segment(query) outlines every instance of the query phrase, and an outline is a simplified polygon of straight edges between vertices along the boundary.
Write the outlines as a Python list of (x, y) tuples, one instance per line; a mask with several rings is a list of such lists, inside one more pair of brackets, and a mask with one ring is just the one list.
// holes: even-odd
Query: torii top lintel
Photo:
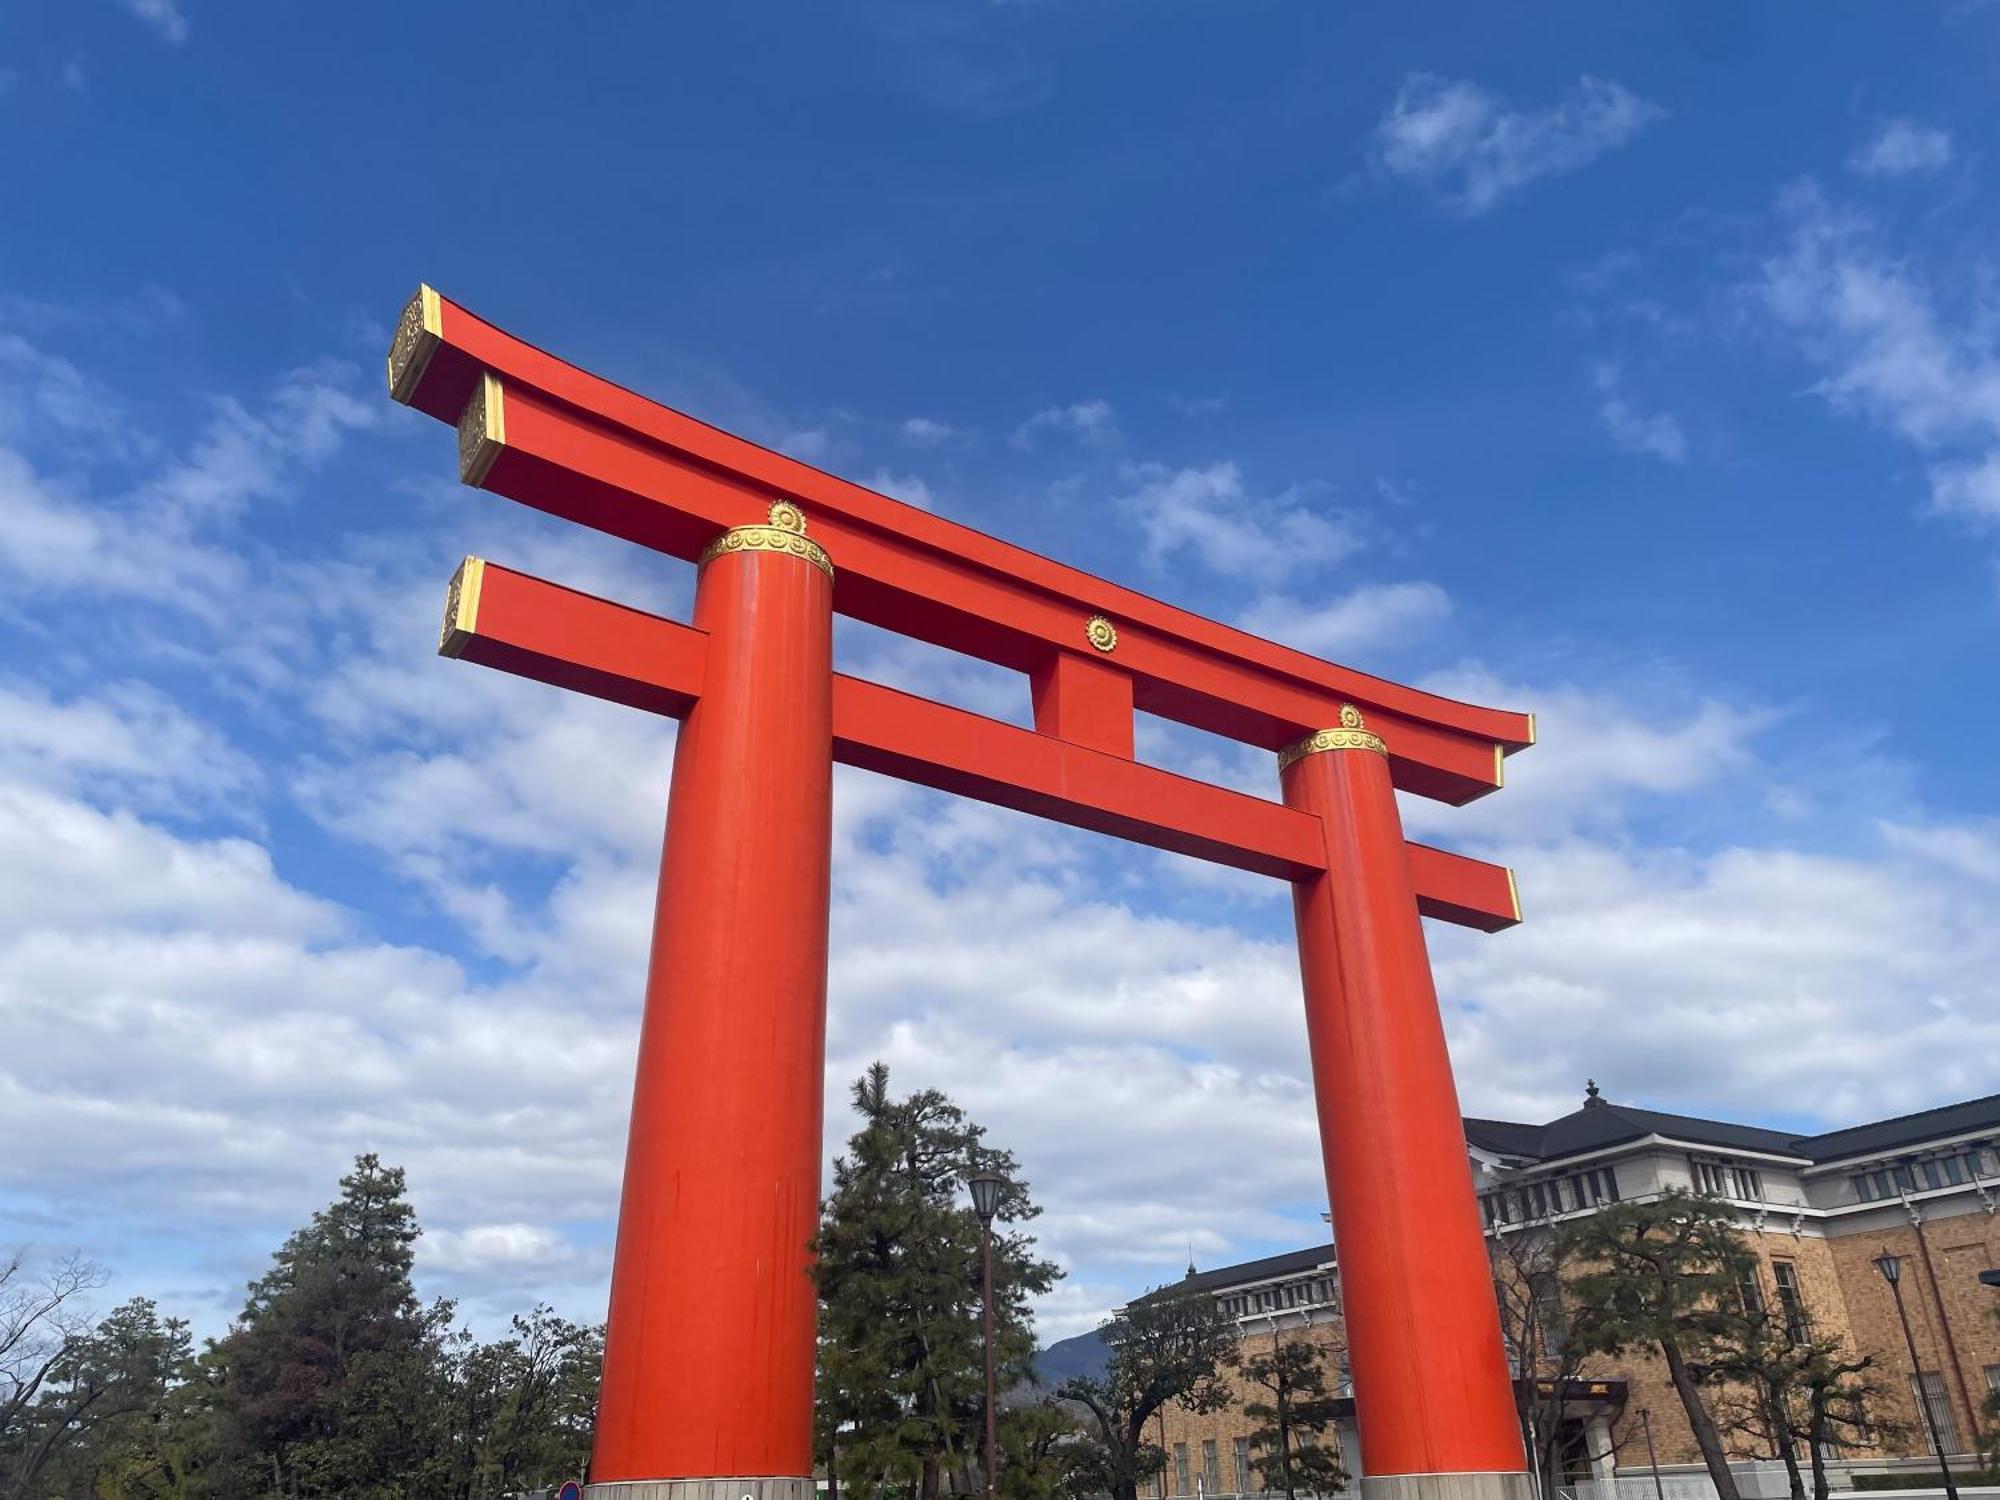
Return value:
[(735, 437), (577, 368), (496, 328), (425, 286), (403, 312), (388, 361), (395, 398), (456, 425), (488, 372), (504, 390), (504, 444), (466, 454), (484, 488), (690, 561), (723, 528), (760, 520), (773, 499), (792, 499), (811, 513), (814, 534), (839, 561), (836, 610), (876, 625), (1027, 672), (1042, 670), (1053, 652), (1091, 651), (1086, 622), (1101, 614), (1116, 628), (1116, 647), (1105, 661), (1129, 676), (1135, 708), (1271, 750), (1336, 721), (1343, 702), (1360, 706), (1388, 744), (1394, 782), (1406, 790), (1458, 805), (1502, 785), (1501, 757), (1535, 741), (1532, 715), (1461, 703), (1310, 657), (1068, 567)]

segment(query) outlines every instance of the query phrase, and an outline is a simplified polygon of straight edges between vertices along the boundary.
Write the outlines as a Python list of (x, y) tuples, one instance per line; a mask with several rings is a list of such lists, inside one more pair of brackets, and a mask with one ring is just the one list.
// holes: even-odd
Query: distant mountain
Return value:
[(1034, 1366), (1038, 1385), (1051, 1389), (1065, 1380), (1080, 1376), (1099, 1376), (1104, 1373), (1108, 1358), (1108, 1349), (1094, 1330), (1055, 1343), (1038, 1351), (1034, 1358)]

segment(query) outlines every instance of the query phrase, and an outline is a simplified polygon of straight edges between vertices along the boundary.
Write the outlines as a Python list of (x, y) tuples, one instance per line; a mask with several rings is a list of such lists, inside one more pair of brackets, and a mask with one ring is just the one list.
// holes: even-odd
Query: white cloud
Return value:
[(916, 447), (934, 447), (947, 442), (959, 435), (957, 429), (949, 423), (921, 416), (909, 418), (900, 424), (899, 431), (904, 442)]
[(106, 687), (95, 697), (62, 701), (34, 686), (0, 684), (0, 772), (25, 782), (66, 791), (80, 789), (141, 809), (184, 813), (199, 809), (228, 808), (262, 781), (258, 768), (211, 726), (200, 722), (146, 683), (130, 682)]
[(1451, 616), (1451, 597), (1441, 588), (1428, 580), (1361, 586), (1324, 604), (1311, 604), (1281, 595), (1264, 596), (1236, 622), (1245, 630), (1323, 657), (1343, 660), (1385, 645), (1404, 643), (1425, 633)]
[(1688, 444), (1680, 422), (1669, 412), (1643, 412), (1620, 392), (1620, 372), (1611, 364), (1598, 364), (1592, 375), (1600, 394), (1599, 419), (1615, 446), (1625, 453), (1653, 457), (1672, 464), (1684, 463), (1688, 455)]
[(1108, 446), (1118, 441), (1119, 433), (1113, 409), (1106, 400), (1093, 399), (1072, 404), (1046, 407), (1034, 413), (1016, 431), (1013, 441), (1016, 447), (1030, 447), (1038, 433), (1055, 432), (1067, 435), (1088, 446)]
[(897, 474), (885, 468), (876, 470), (865, 482), (868, 488), (927, 510), (937, 510), (937, 498), (925, 480), (915, 474)]
[[(323, 365), (297, 369), (278, 381), (258, 411), (231, 397), (213, 400), (210, 415), (184, 453), (161, 464), (129, 492), (112, 501), (90, 493), (75, 479), (51, 480), (18, 444), (0, 443), (0, 569), (12, 574), (18, 597), (69, 592), (131, 596), (170, 603), (213, 622), (242, 607), (247, 585), (242, 550), (219, 541), (220, 532), (253, 505), (285, 499), (354, 432), (373, 429), (385, 419), (378, 406), (357, 395), (358, 372), (347, 366)], [(15, 434), (18, 441), (38, 437), (69, 459), (68, 446), (91, 446), (116, 457), (143, 455), (150, 447), (124, 431), (123, 404), (60, 357), (45, 354), (16, 335), (0, 335), (0, 412), (15, 400), (41, 420)], [(0, 416), (0, 440), (10, 431)]]
[(190, 29), (188, 22), (175, 0), (123, 0), (126, 10), (150, 27), (162, 40), (171, 45), (178, 45), (186, 40)]
[(1953, 143), (1950, 133), (1938, 128), (1923, 126), (1905, 116), (1885, 121), (1876, 134), (1849, 158), (1849, 168), (1863, 176), (1879, 178), (1895, 178), (1936, 173), (1949, 164), (1953, 156)]
[(1537, 840), (1556, 842), (1580, 835), (1619, 840), (1628, 808), (1644, 801), (1698, 796), (1728, 778), (1749, 776), (1755, 765), (1754, 741), (1776, 718), (1770, 710), (1707, 698), (1686, 701), (1684, 695), (1661, 688), (1641, 706), (1570, 683), (1510, 683), (1478, 668), (1431, 674), (1420, 685), (1456, 700), (1531, 708), (1537, 715), (1538, 744), (1507, 759), (1505, 789), (1459, 809), (1411, 797), (1404, 800), (1404, 821), (1422, 836), (1513, 844)]
[(1785, 248), (1765, 260), (1754, 293), (1770, 316), (1796, 337), (1802, 352), (1825, 372), (1815, 389), (1837, 408), (1866, 415), (1936, 459), (1929, 472), (1933, 508), (1987, 524), (2000, 519), (2000, 350), (1993, 341), (2000, 311), (1983, 279), (1949, 308), (1946, 291), (1912, 259), (1894, 257), (1883, 247), (1878, 227), (1863, 215), (1835, 210), (1812, 183), (1790, 189), (1780, 203), (1791, 227)]
[(1470, 217), (1482, 214), (1534, 181), (1576, 171), (1627, 143), (1666, 112), (1614, 82), (1585, 75), (1560, 102), (1538, 108), (1518, 108), (1476, 83), (1419, 73), (1406, 76), (1392, 105), (1373, 130), (1373, 158), (1379, 170), (1427, 188), (1446, 208)]
[(1222, 576), (1276, 585), (1299, 573), (1342, 560), (1365, 545), (1355, 522), (1341, 513), (1316, 506), (1297, 488), (1266, 497), (1251, 493), (1236, 463), (1224, 461), (1201, 468), (1172, 468), (1154, 463), (1127, 465), (1122, 473), (1124, 492), (1116, 502), (1143, 532), (1143, 555), (1150, 566), (1162, 567), (1183, 553)]

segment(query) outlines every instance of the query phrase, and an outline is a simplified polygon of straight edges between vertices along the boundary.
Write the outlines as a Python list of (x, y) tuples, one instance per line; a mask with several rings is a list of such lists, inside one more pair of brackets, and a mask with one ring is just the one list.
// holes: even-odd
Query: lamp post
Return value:
[(1664, 1500), (1664, 1493), (1655, 1449), (1650, 1427), (1650, 1416), (1648, 1408), (1641, 1408), (1639, 1412), (1644, 1433), (1650, 1468), (1656, 1493), (1657, 1500)]
[(993, 1278), (991, 1228), (1006, 1180), (993, 1172), (982, 1172), (969, 1177), (968, 1184), (981, 1228), (985, 1397), (985, 1446), (986, 1492), (989, 1500), (993, 1500), (997, 1486), (996, 1398), (994, 1352)]
[(1958, 1492), (1941, 1438), (1923, 1386), (1922, 1371), (1900, 1288), (1901, 1258), (1885, 1249), (1873, 1262), (1884, 1279), (1890, 1286), (1904, 1334), (1913, 1372), (1913, 1390), (1934, 1450), (1939, 1460), (1943, 1477), (1943, 1487), (1949, 1500), (1959, 1500)]

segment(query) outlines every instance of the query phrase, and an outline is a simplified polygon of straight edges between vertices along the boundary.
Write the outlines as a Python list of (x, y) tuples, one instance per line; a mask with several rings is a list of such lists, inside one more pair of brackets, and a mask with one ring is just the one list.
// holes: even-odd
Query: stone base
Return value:
[(816, 1500), (816, 1481), (811, 1478), (757, 1476), (743, 1477), (687, 1478), (591, 1483), (584, 1487), (585, 1500)]
[(1361, 1482), (1362, 1500), (1534, 1500), (1534, 1486), (1527, 1472), (1474, 1472), (1464, 1473), (1364, 1476)]

